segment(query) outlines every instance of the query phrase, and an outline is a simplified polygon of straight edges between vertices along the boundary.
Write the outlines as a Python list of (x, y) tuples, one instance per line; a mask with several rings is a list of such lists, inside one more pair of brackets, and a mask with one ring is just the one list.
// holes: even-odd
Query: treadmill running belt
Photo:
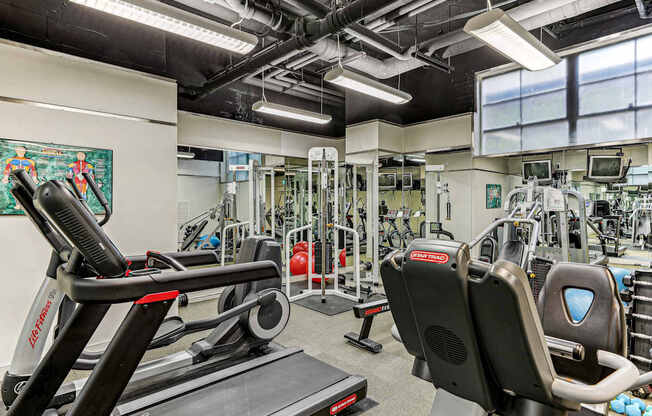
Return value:
[(301, 352), (224, 380), (166, 402), (136, 412), (134, 416), (155, 416), (170, 415), (179, 416), (190, 415), (194, 416), (219, 414), (221, 416), (263, 416), (272, 414), (281, 410), (300, 400), (317, 393), (330, 386), (351, 376), (340, 370)]

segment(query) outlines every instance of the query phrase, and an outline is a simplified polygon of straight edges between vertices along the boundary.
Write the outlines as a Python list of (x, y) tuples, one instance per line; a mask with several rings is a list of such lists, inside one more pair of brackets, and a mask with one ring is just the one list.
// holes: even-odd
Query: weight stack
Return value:
[[(322, 245), (321, 241), (319, 241), (314, 243), (315, 247), (315, 274), (321, 274), (322, 272), (321, 268), (322, 264), (321, 255), (322, 257)], [(330, 241), (326, 245), (326, 273), (332, 273), (333, 267), (333, 255), (332, 257), (333, 249), (333, 245)]]
[(552, 266), (549, 262), (545, 262), (537, 260), (535, 260), (532, 265), (532, 270), (535, 275), (535, 279), (530, 279), (530, 284), (535, 301), (538, 300), (539, 294), (545, 283), (548, 274)]
[[(650, 352), (652, 345), (650, 341), (640, 338), (630, 337), (630, 352), (637, 356), (651, 359)], [(646, 335), (652, 335), (652, 321), (633, 318), (631, 324), (630, 332)], [(633, 300), (631, 303), (631, 309), (634, 314), (639, 314), (652, 317), (652, 302), (640, 300)], [(636, 270), (633, 274), (634, 281), (641, 282), (652, 283), (652, 271), (642, 270)], [(637, 296), (652, 298), (652, 286), (634, 285), (633, 292)], [(649, 365), (634, 361), (641, 370), (649, 371)]]

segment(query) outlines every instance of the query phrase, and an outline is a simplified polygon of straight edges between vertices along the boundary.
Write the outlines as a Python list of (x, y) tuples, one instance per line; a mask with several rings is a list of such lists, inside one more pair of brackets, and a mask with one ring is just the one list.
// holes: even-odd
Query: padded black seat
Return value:
[(606, 376), (611, 370), (597, 365), (597, 350), (602, 350), (625, 356), (627, 355), (627, 341), (625, 335), (626, 325), (624, 307), (620, 301), (617, 285), (609, 268), (602, 266), (572, 263), (557, 263), (550, 269), (538, 300), (538, 312), (546, 335), (580, 343), (584, 345), (586, 353), (585, 361), (579, 362), (553, 356), (553, 361), (558, 374), (590, 384), (595, 383)]
[[(238, 253), (236, 263), (239, 264), (266, 260), (270, 260), (276, 263), (281, 271), (282, 269), (282, 257), (280, 244), (271, 237), (260, 235), (249, 237), (243, 240), (240, 250)], [(282, 280), (279, 275), (279, 277), (250, 282), (235, 286), (235, 301), (240, 304), (249, 293), (257, 293), (266, 289), (274, 289), (281, 290)], [(224, 293), (229, 293), (229, 289), (226, 289)], [(223, 300), (231, 302), (228, 298)]]

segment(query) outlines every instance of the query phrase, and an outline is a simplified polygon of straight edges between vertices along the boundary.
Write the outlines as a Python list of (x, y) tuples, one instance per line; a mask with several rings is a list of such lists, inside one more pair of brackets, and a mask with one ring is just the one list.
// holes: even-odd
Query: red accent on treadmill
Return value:
[(353, 394), (341, 400), (334, 404), (330, 407), (330, 415), (335, 415), (337, 414), (346, 408), (347, 408), (356, 403), (357, 399), (357, 394)]
[(164, 301), (169, 300), (176, 299), (180, 293), (177, 289), (173, 291), (165, 292), (151, 294), (147, 295), (140, 299), (134, 302), (136, 304), (146, 304)]
[(383, 308), (381, 307), (377, 307), (375, 308), (364, 311), (364, 315), (367, 316), (381, 312), (382, 312)]

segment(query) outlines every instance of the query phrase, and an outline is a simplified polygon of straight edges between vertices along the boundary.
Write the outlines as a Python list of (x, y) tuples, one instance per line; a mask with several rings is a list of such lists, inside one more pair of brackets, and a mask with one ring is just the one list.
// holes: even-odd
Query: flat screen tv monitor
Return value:
[(402, 188), (410, 190), (413, 189), (413, 182), (412, 173), (407, 173), (402, 175), (403, 179), (402, 180)]
[(594, 155), (589, 157), (588, 177), (590, 180), (601, 181), (614, 181), (620, 179), (623, 174), (623, 158), (620, 156), (610, 156)]
[(397, 177), (396, 173), (380, 173), (378, 179), (378, 184), (380, 189), (388, 190), (391, 189), (396, 189), (396, 183)]
[(530, 161), (522, 162), (522, 172), (523, 182), (527, 183), (528, 179), (533, 177), (537, 178), (538, 182), (545, 182), (552, 181), (551, 160), (540, 160), (538, 161)]

